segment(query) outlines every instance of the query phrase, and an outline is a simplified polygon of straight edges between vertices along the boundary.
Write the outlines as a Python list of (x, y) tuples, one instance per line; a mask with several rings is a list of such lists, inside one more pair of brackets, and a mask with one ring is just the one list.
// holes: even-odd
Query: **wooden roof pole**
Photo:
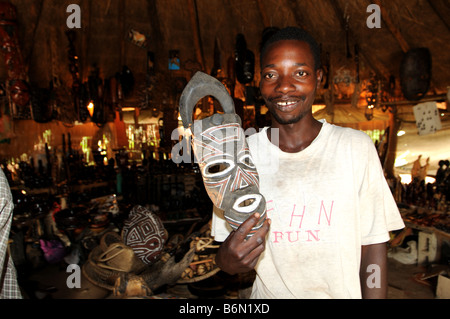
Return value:
[(79, 68), (80, 80), (82, 82), (88, 79), (89, 73), (89, 64), (88, 66), (89, 58), (89, 54), (91, 35), (90, 31), (92, 19), (92, 2), (90, 1), (83, 0), (82, 4), (83, 12), (81, 16), (82, 18), (83, 31), (81, 34), (81, 52), (79, 55), (79, 57), (81, 53), (80, 69)]
[[(410, 47), (406, 40), (403, 37), (400, 31), (396, 28), (391, 19), (388, 13), (385, 9), (381, 4), (381, 0), (374, 0), (375, 4), (379, 5), (380, 7), (381, 15), (383, 20), (386, 24), (391, 33), (393, 34), (401, 48), (404, 53), (406, 53), (409, 51)], [(432, 79), (430, 82), (430, 89), (435, 86), (434, 85)]]
[(200, 30), (196, 5), (196, 0), (188, 0), (188, 7), (191, 24), (192, 31), (194, 43), (197, 62), (200, 63), (202, 71), (203, 70), (205, 70), (205, 66), (202, 47), (201, 42)]
[(42, 13), (44, 4), (44, 0), (41, 0), (39, 4), (38, 5), (38, 11), (36, 20), (34, 24), (33, 32), (31, 42), (31, 47), (28, 52), (24, 58), (25, 67), (27, 68), (27, 73), (30, 64), (31, 58), (33, 52), (34, 46), (36, 39), (36, 35), (39, 24), (41, 20)]
[[(395, 172), (394, 167), (396, 155), (397, 145), (397, 133), (400, 126), (400, 121), (397, 117), (397, 105), (391, 105), (389, 113), (389, 122), (390, 130), (388, 140), (388, 147), (386, 156), (385, 161), (383, 165), (387, 179), (395, 179)], [(403, 37), (400, 31), (396, 27), (392, 21), (388, 13), (382, 5), (380, 0), (374, 0), (374, 3), (380, 6), (381, 16), (386, 25), (397, 41), (403, 52), (405, 53), (411, 48), (407, 42)]]
[[(389, 113), (389, 122), (390, 130), (387, 154), (386, 156), (385, 163), (382, 163), (387, 177), (388, 179), (395, 178), (394, 167), (395, 159), (396, 155), (397, 141), (397, 133), (399, 126), (399, 122), (396, 116), (396, 106), (394, 105)], [(345, 29), (345, 22), (342, 11), (337, 2), (333, 0), (330, 0), (330, 4), (331, 4), (340, 23), (343, 29)], [(359, 46), (359, 55), (367, 61), (370, 66), (380, 78), (384, 78), (384, 74), (373, 64), (368, 56), (364, 54), (363, 50)], [(387, 16), (388, 22), (386, 24), (390, 23), (390, 25), (393, 29), (389, 28), (391, 32), (395, 32), (396, 29), (380, 4), (380, 0), (374, 0), (380, 7), (382, 16)], [(402, 49), (408, 47), (406, 42), (398, 31), (396, 37), (397, 41), (403, 41), (401, 45), (403, 45)], [(353, 37), (351, 29), (348, 30), (350, 36)]]
[[(371, 69), (381, 78), (385, 79), (385, 74), (387, 74), (386, 68), (382, 65), (378, 64), (376, 65), (370, 55), (366, 54), (364, 48), (363, 49), (360, 45), (358, 46), (359, 52), (358, 52), (360, 60), (364, 59)], [(337, 18), (340, 23), (343, 30), (345, 30), (345, 25), (346, 23), (344, 19), (343, 12), (339, 6), (338, 2), (334, 0), (329, 0), (330, 5), (332, 6), (335, 12)], [(348, 31), (350, 39), (351, 38), (355, 38), (355, 36), (350, 27)]]
[(378, 5), (380, 7), (381, 15), (382, 18), (389, 30), (393, 35), (397, 41), (401, 48), (404, 53), (406, 53), (410, 48), (410, 47), (407, 42), (403, 37), (400, 31), (396, 27), (392, 21), (388, 13), (382, 5), (380, 0), (374, 0), (374, 3)]
[(388, 110), (389, 118), (389, 129), (388, 144), (385, 158), (384, 163), (382, 163), (385, 173), (387, 179), (394, 179), (396, 178), (394, 169), (397, 149), (398, 140), (397, 135), (401, 122), (398, 118), (397, 113), (397, 107), (394, 106), (389, 112)]
[(271, 25), (268, 17), (266, 11), (264, 3), (263, 4), (262, 0), (258, 0), (256, 1), (258, 6), (259, 12), (261, 16), (264, 27), (265, 28), (269, 27)]
[[(126, 34), (125, 25), (125, 0), (120, 0), (119, 2), (118, 23), (121, 34)], [(121, 37), (121, 39), (119, 42), (120, 49), (119, 60), (119, 66), (122, 67), (125, 63), (125, 55), (126, 57), (125, 48), (125, 42), (124, 37)]]
[(151, 35), (153, 39), (152, 41), (153, 48), (155, 55), (155, 66), (154, 66), (156, 70), (165, 70), (167, 60), (158, 64), (159, 59), (162, 62), (167, 55), (167, 50), (162, 31), (161, 30), (161, 24), (159, 18), (159, 14), (157, 6), (156, 1), (152, 0), (147, 0), (147, 3), (149, 15), (149, 19), (152, 31)]
[(299, 8), (299, 4), (294, 0), (288, 0), (288, 4), (290, 8), (290, 9), (294, 16), (297, 24), (300, 28), (307, 30), (307, 29), (304, 22), (305, 18), (302, 13), (301, 9)]
[(450, 30), (450, 24), (448, 20), (448, 18), (444, 18), (444, 17), (439, 9), (438, 5), (434, 2), (429, 0), (427, 0), (427, 2), (431, 8), (432, 8), (435, 13), (439, 18), (443, 24), (447, 27), (448, 30)]

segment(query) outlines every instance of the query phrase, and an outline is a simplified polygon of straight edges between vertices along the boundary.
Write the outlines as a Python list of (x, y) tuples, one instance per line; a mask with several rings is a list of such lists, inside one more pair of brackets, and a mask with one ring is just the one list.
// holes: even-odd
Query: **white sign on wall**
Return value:
[(419, 135), (423, 135), (430, 134), (434, 133), (442, 128), (441, 124), (440, 117), (436, 102), (424, 102), (426, 103), (421, 103), (414, 106), (413, 110)]

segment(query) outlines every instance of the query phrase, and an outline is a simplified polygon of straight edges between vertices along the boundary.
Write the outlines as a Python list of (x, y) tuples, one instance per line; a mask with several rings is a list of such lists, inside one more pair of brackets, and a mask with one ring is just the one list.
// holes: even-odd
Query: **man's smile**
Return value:
[(282, 102), (277, 102), (277, 106), (278, 105), (282, 107), (283, 106), (287, 106), (297, 103), (296, 101), (284, 101), (286, 102), (280, 101)]
[(282, 112), (289, 112), (293, 110), (297, 107), (299, 101), (298, 100), (296, 101), (284, 101), (276, 102), (277, 109)]
[(284, 112), (289, 112), (293, 110), (297, 107), (299, 103), (305, 101), (307, 97), (302, 96), (300, 97), (294, 97), (296, 98), (291, 97), (286, 99), (275, 98), (271, 99), (271, 101), (279, 111)]

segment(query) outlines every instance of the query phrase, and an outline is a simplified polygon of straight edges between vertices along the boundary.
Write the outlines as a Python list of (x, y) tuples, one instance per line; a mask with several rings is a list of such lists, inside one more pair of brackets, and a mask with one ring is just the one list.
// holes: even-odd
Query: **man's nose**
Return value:
[(276, 89), (277, 92), (286, 93), (291, 92), (295, 90), (295, 86), (293, 84), (291, 80), (293, 80), (288, 76), (280, 76), (279, 80), (275, 89)]

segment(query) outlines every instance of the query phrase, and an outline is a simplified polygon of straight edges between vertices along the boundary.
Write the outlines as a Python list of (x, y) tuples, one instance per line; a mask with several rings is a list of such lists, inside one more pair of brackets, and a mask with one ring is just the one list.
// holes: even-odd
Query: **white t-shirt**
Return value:
[[(324, 122), (319, 134), (307, 148), (297, 153), (285, 153), (269, 141), (266, 128), (248, 138), (249, 147), (260, 178), (260, 191), (265, 197), (267, 204), (267, 215), (272, 221), (267, 239), (266, 248), (255, 267), (257, 274), (251, 294), (251, 298), (361, 298), (361, 291), (359, 273), (361, 254), (361, 246), (389, 241), (389, 231), (403, 228), (404, 224), (384, 176), (378, 155), (371, 139), (364, 133), (353, 129), (340, 127)], [(217, 241), (224, 241), (231, 230), (221, 214), (215, 211), (212, 223), (212, 233)], [(277, 130), (272, 130), (272, 137), (276, 136)]]

